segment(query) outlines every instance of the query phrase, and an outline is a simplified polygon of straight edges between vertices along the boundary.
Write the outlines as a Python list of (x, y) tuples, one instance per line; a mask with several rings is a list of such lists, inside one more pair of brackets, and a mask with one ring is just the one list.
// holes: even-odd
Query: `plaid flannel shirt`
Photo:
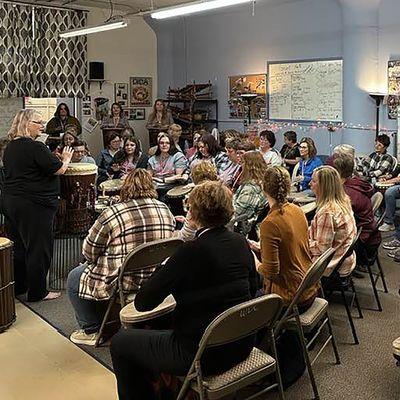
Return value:
[(234, 216), (237, 218), (243, 215), (246, 215), (247, 219), (253, 218), (254, 216), (258, 215), (267, 204), (267, 201), (264, 194), (262, 188), (256, 183), (252, 181), (242, 184), (234, 194), (233, 203), (235, 212)]
[(361, 162), (357, 170), (361, 172), (363, 176), (370, 178), (377, 178), (383, 175), (391, 173), (393, 169), (394, 165), (394, 160), (392, 156), (388, 153), (380, 154), (375, 152), (361, 160)]
[[(120, 268), (127, 255), (140, 244), (173, 236), (175, 224), (174, 218), (167, 206), (155, 199), (138, 199), (114, 205), (105, 209), (95, 222), (84, 241), (82, 252), (87, 262), (87, 266), (80, 280), (79, 297), (91, 300), (104, 300), (109, 299), (116, 284)], [(123, 287), (125, 291), (138, 291), (142, 283), (153, 273), (155, 269), (149, 269), (145, 271), (138, 271), (134, 274), (124, 278)]]
[(201, 156), (201, 154), (199, 151), (193, 155), (189, 160), (189, 166), (191, 170), (196, 164), (197, 164), (202, 161), (208, 161), (212, 163), (216, 167), (218, 176), (220, 176), (226, 170), (230, 167), (232, 163), (229, 159), (226, 153), (225, 153), (221, 151), (217, 153), (215, 157), (211, 157), (211, 156), (207, 158)]
[[(352, 210), (351, 212), (345, 212), (340, 209), (334, 209), (328, 205), (318, 210), (313, 220), (309, 229), (309, 238), (310, 250), (313, 262), (327, 250), (331, 247), (336, 249), (334, 256), (327, 268), (324, 275), (329, 276), (337, 265), (341, 258), (349, 248), (357, 233), (357, 229)], [(356, 263), (355, 252), (345, 260), (339, 271), (340, 276), (345, 276), (349, 275), (355, 267)]]

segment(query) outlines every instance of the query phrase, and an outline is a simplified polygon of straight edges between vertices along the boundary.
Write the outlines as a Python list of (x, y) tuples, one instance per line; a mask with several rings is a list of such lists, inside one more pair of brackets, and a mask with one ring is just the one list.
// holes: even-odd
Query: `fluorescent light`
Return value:
[(117, 29), (121, 28), (125, 28), (128, 25), (126, 21), (117, 21), (119, 22), (108, 23), (101, 25), (94, 26), (90, 27), (81, 28), (65, 32), (59, 34), (60, 37), (65, 38), (73, 37), (83, 35), (100, 32)]
[(164, 10), (154, 12), (150, 15), (154, 19), (162, 19), (174, 17), (189, 14), (220, 8), (241, 4), (245, 3), (249, 3), (254, 0), (213, 0), (211, 1), (204, 1), (186, 5), (164, 9)]

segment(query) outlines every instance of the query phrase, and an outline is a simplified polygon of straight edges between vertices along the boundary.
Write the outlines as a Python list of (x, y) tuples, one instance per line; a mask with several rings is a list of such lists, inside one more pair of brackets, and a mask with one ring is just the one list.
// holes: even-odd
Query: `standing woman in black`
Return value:
[(35, 140), (43, 130), (43, 125), (40, 114), (33, 110), (24, 109), (19, 111), (15, 117), (8, 135), (10, 142), (4, 152), (5, 181), (3, 195), (3, 211), (5, 215), (6, 230), (10, 238), (14, 243), (14, 255), (15, 289), (17, 295), (27, 292), (27, 301), (50, 300), (59, 297), (60, 293), (48, 292), (46, 288), (46, 277), (50, 266), (53, 250), (53, 220), (58, 207), (59, 189), (59, 175), (65, 172), (71, 159), (73, 151), (70, 147), (65, 147), (61, 155), (61, 160), (57, 157), (42, 143)]

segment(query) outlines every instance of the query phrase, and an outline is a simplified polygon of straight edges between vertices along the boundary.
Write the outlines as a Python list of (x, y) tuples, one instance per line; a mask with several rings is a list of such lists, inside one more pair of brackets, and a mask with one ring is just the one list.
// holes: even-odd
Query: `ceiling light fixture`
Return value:
[(127, 27), (128, 25), (127, 21), (122, 20), (124, 21), (113, 22), (107, 23), (100, 25), (90, 27), (80, 28), (73, 30), (61, 33), (58, 35), (62, 38), (68, 38), (83, 35), (112, 30)]
[(195, 13), (215, 9), (246, 3), (254, 2), (254, 0), (214, 0), (210, 1), (203, 1), (195, 3), (174, 7), (162, 9), (158, 11), (151, 13), (151, 17), (154, 19), (163, 19), (175, 17)]

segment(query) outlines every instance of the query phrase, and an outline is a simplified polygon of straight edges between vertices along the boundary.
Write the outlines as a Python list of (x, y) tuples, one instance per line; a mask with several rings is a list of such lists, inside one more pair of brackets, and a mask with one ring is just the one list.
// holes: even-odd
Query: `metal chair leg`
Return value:
[(109, 302), (106, 312), (102, 321), (102, 323), (99, 330), (95, 344), (95, 347), (99, 347), (101, 338), (106, 324), (108, 320), (109, 315), (114, 304), (116, 300), (116, 293), (114, 293), (110, 299)]
[(333, 331), (331, 323), (330, 318), (328, 311), (327, 312), (327, 322), (329, 333), (331, 337), (331, 341), (334, 353), (335, 354), (336, 364), (341, 364), (340, 358), (339, 354), (335, 337)]
[(346, 299), (345, 293), (342, 287), (340, 290), (344, 304), (345, 308), (348, 318), (355, 344), (359, 344), (359, 342), (355, 327), (349, 306)]
[(374, 295), (378, 308), (379, 311), (382, 311), (382, 308), (378, 292), (376, 287), (376, 283), (373, 275), (372, 272), (370, 265), (367, 265), (367, 267), (371, 283)]
[(383, 286), (385, 294), (386, 293), (388, 293), (388, 290), (384, 274), (380, 261), (379, 254), (377, 254), (376, 259), (376, 261), (379, 271)]
[(319, 400), (319, 396), (317, 387), (315, 379), (313, 372), (312, 367), (307, 348), (303, 330), (299, 316), (298, 310), (296, 306), (295, 307), (296, 309), (295, 312), (296, 325), (297, 323), (299, 333), (301, 345), (302, 347), (304, 360), (305, 360), (311, 383), (314, 395), (314, 400)]
[(355, 301), (359, 316), (360, 319), (364, 318), (363, 317), (362, 311), (360, 305), (357, 294), (354, 284), (354, 283), (351, 276), (350, 277), (350, 286), (354, 294), (354, 301)]
[(273, 330), (271, 329), (270, 333), (270, 337), (272, 345), (273, 357), (275, 358), (276, 362), (276, 375), (278, 386), (279, 396), (280, 400), (285, 400), (285, 396), (284, 393), (282, 380), (280, 368), (277, 351), (275, 338)]

